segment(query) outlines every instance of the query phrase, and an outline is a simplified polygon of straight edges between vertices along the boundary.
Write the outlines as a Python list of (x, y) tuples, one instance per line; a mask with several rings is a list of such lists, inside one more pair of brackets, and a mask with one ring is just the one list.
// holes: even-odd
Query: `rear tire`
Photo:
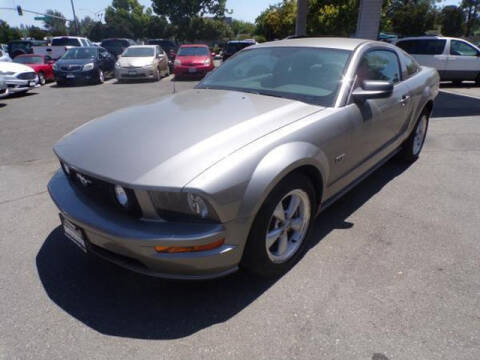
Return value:
[(417, 121), (414, 128), (411, 133), (407, 140), (403, 143), (401, 153), (400, 151), (400, 156), (404, 161), (412, 163), (417, 160), (423, 147), (427, 132), (428, 128), (429, 120), (430, 115), (428, 111), (424, 110)]
[[(271, 192), (261, 207), (252, 225), (243, 256), (241, 266), (252, 272), (265, 277), (276, 277), (285, 273), (299, 261), (308, 247), (308, 238), (312, 227), (316, 204), (315, 190), (310, 180), (301, 173), (294, 173), (282, 180)], [(293, 206), (298, 203), (297, 207)]]

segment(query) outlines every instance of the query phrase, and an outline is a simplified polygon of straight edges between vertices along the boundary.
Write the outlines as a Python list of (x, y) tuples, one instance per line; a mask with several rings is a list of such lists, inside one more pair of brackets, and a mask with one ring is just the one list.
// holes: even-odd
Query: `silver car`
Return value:
[(165, 52), (157, 45), (134, 45), (127, 48), (118, 59), (115, 65), (115, 76), (118, 81), (121, 81), (135, 79), (150, 79), (159, 80), (163, 77), (168, 76), (170, 72), (168, 64), (168, 58)]
[(65, 234), (85, 251), (137, 272), (168, 278), (203, 279), (227, 275), (241, 267), (265, 276), (278, 276), (294, 265), (308, 248), (308, 236), (316, 215), (391, 157), (398, 153), (407, 161), (416, 161), (422, 149), (434, 100), (438, 93), (439, 77), (436, 70), (420, 66), (406, 53), (391, 44), (358, 39), (326, 38), (304, 38), (255, 45), (241, 51), (213, 72), (193, 89), (164, 98), (155, 103), (121, 110), (88, 123), (62, 138), (54, 148), (62, 167), (49, 182), (48, 189), (60, 212)]

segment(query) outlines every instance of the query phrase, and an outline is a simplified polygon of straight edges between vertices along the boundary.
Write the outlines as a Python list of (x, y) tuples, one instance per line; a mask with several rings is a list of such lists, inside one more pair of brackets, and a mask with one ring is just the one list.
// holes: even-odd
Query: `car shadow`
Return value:
[(5, 99), (9, 98), (10, 99), (21, 98), (28, 97), (36, 95), (38, 95), (38, 93), (31, 90), (30, 91), (24, 92), (14, 93), (10, 93)]
[(451, 117), (474, 116), (480, 115), (480, 100), (472, 97), (466, 96), (459, 94), (454, 94), (440, 91), (440, 92), (435, 101), (433, 109), (432, 118)]
[[(37, 255), (36, 262), (39, 277), (44, 288), (51, 300), (66, 312), (86, 325), (105, 335), (144, 339), (175, 339), (184, 337), (215, 324), (227, 321), (245, 308), (279, 280), (268, 280), (240, 271), (225, 278), (215, 280), (198, 282), (174, 282), (136, 274), (91, 256), (87, 256), (63, 235), (61, 228), (57, 227), (47, 237)], [(311, 240), (312, 247), (319, 243), (324, 237), (334, 230), (349, 228), (355, 226), (346, 219), (394, 178), (401, 174), (408, 166), (395, 161), (390, 161), (384, 165), (332, 206), (320, 214), (315, 223)]]

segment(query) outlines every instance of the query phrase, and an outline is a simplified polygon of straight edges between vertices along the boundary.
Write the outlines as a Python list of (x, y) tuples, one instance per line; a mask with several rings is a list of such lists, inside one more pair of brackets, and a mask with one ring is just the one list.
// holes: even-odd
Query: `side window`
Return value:
[(410, 54), (419, 55), (438, 55), (443, 53), (446, 44), (446, 40), (442, 39), (420, 39), (416, 40), (407, 40), (399, 41), (395, 44), (405, 51)]
[(400, 50), (400, 54), (402, 61), (405, 65), (406, 69), (404, 78), (408, 78), (412, 76), (420, 70), (420, 68), (416, 61), (410, 56), (404, 52)]
[(394, 83), (399, 82), (401, 78), (400, 73), (400, 64), (397, 56), (393, 51), (383, 50), (373, 50), (366, 53), (361, 60), (357, 70), (357, 84), (365, 80), (375, 80), (390, 81)]
[(450, 54), (452, 55), (461, 56), (477, 56), (478, 54), (477, 50), (471, 46), (464, 42), (456, 40), (451, 40), (450, 50)]

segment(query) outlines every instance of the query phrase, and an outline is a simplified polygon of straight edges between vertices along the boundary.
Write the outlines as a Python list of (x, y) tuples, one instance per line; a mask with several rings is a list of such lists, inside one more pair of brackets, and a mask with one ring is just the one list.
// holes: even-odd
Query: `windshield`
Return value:
[(177, 56), (205, 56), (209, 55), (209, 49), (205, 47), (180, 47), (179, 52), (178, 50)]
[(53, 38), (51, 44), (53, 46), (79, 46), (81, 45), (78, 39), (76, 38)]
[(175, 48), (175, 44), (172, 42), (168, 40), (147, 40), (147, 44), (150, 45), (158, 45), (164, 49), (164, 50), (167, 49)]
[(347, 63), (351, 52), (344, 50), (321, 48), (291, 47), (271, 47), (246, 50), (223, 64), (200, 83), (197, 88), (221, 89), (241, 91), (273, 96), (283, 97), (326, 106), (332, 106), (336, 98)]
[(154, 55), (154, 49), (149, 47), (128, 47), (122, 56), (125, 57), (153, 57)]
[(42, 57), (38, 56), (19, 56), (21, 57), (17, 57), (13, 60), (15, 63), (28, 64), (43, 64), (43, 60)]
[(63, 55), (61, 59), (84, 59), (95, 58), (97, 53), (97, 49), (95, 48), (90, 48), (80, 47), (78, 48), (74, 48), (70, 49)]
[(127, 40), (117, 39), (115, 40), (106, 40), (102, 41), (101, 46), (107, 48), (116, 48), (114, 47), (122, 48), (127, 47), (129, 46), (129, 42)]

